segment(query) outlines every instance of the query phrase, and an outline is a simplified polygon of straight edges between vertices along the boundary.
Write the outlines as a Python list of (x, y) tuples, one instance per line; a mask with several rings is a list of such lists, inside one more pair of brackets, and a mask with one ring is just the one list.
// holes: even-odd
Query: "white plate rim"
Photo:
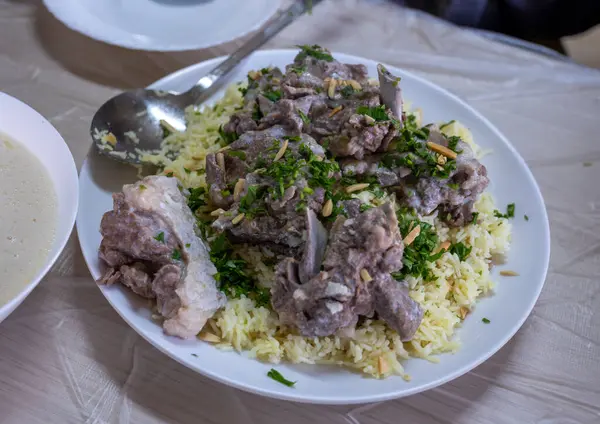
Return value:
[(93, 30), (88, 27), (81, 21), (73, 18), (71, 15), (63, 13), (64, 8), (59, 6), (58, 3), (66, 0), (43, 0), (44, 5), (53, 17), (70, 29), (95, 40), (103, 42), (107, 44), (134, 50), (153, 52), (180, 52), (198, 50), (204, 49), (226, 44), (246, 36), (255, 32), (273, 17), (281, 5), (282, 0), (272, 0), (273, 6), (271, 13), (267, 14), (262, 18), (249, 27), (245, 28), (237, 34), (225, 37), (217, 42), (207, 42), (196, 41), (185, 43), (162, 43), (156, 40), (151, 44), (140, 43), (130, 39), (125, 40), (111, 37), (105, 33)]
[[(171, 353), (161, 345), (156, 343), (142, 331), (117, 308), (101, 286), (100, 289), (109, 302), (117, 312), (135, 331), (156, 348), (181, 364), (205, 376), (238, 389), (268, 397), (303, 403), (333, 405), (345, 405), (387, 401), (420, 393), (434, 388), (460, 377), (486, 361), (508, 343), (522, 326), (531, 313), (538, 299), (546, 281), (550, 258), (550, 227), (544, 200), (538, 184), (525, 161), (504, 135), (486, 118), (474, 108), (454, 94), (430, 81), (402, 68), (384, 64), (390, 70), (399, 70), (404, 74), (427, 86), (434, 91), (451, 99), (469, 112), (483, 124), (507, 147), (514, 159), (518, 161), (525, 171), (528, 180), (534, 188), (532, 195), (541, 206), (542, 215), (536, 218), (543, 222), (542, 258), (542, 271), (534, 294), (527, 305), (522, 311), (520, 318), (510, 330), (483, 354), (477, 359), (434, 381), (428, 383), (383, 394), (366, 397), (315, 397), (294, 395), (293, 391), (277, 391), (249, 385), (220, 375), (208, 369), (203, 369)], [(168, 89), (163, 86), (186, 75), (197, 73), (197, 69), (205, 67), (209, 69), (227, 58), (222, 56), (185, 67), (166, 76), (147, 87), (154, 89)], [(375, 60), (333, 51), (334, 56), (343, 57), (342, 61), (353, 63), (373, 62)], [(257, 50), (254, 55), (264, 56), (289, 54), (297, 51), (290, 49)], [(92, 271), (91, 260), (82, 245), (82, 250), (88, 268)], [(199, 72), (197, 80), (203, 75)], [(87, 157), (84, 167), (88, 161)]]

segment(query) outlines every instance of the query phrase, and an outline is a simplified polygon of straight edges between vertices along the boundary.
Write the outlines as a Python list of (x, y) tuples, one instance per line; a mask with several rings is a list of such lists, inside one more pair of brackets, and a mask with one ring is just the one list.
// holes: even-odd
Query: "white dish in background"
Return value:
[(47, 9), (59, 20), (72, 29), (95, 39), (111, 44), (137, 50), (160, 51), (177, 51), (201, 49), (225, 43), (244, 36), (260, 28), (279, 8), (282, 0), (126, 0), (44, 0)]
[[(266, 396), (302, 402), (333, 404), (344, 404), (374, 402), (410, 395), (432, 388), (458, 377), (483, 362), (508, 342), (529, 315), (543, 287), (549, 260), (549, 226), (543, 200), (534, 178), (518, 153), (492, 124), (460, 99), (426, 80), (388, 65), (389, 70), (401, 76), (404, 96), (424, 111), (424, 122), (457, 120), (470, 128), (476, 141), (483, 149), (493, 149), (494, 153), (483, 158), (491, 179), (490, 190), (501, 210), (509, 203), (516, 203), (517, 216), (513, 221), (513, 240), (508, 262), (510, 269), (519, 272), (519, 277), (499, 279), (497, 269), (493, 276), (498, 283), (495, 295), (481, 300), (458, 333), (463, 345), (460, 351), (453, 355), (442, 355), (439, 365), (413, 358), (405, 363), (406, 372), (413, 378), (409, 383), (397, 376), (382, 380), (366, 378), (342, 368), (319, 366), (279, 364), (275, 367), (287, 378), (297, 382), (295, 388), (289, 388), (270, 379), (265, 375), (274, 365), (261, 363), (234, 352), (223, 352), (208, 344), (197, 341), (184, 341), (164, 335), (161, 327), (151, 320), (147, 302), (121, 287), (100, 286), (101, 291), (116, 310), (138, 333), (160, 350), (179, 362), (204, 375), (232, 386)], [(136, 170), (93, 154), (86, 160), (80, 175), (81, 205), (77, 222), (78, 233), (84, 256), (93, 276), (98, 279), (102, 271), (97, 252), (101, 239), (98, 229), (102, 215), (112, 208), (111, 192), (121, 190), (122, 185), (136, 181)], [(153, 84), (151, 88), (176, 91), (185, 91), (223, 58), (218, 58), (180, 70)], [(235, 75), (235, 80), (244, 80), (248, 71), (272, 65), (282, 67), (292, 61), (298, 51), (286, 50), (255, 52)], [(371, 75), (375, 77), (377, 62), (334, 52), (335, 58), (343, 62), (366, 64)], [(490, 318), (490, 324), (482, 324), (482, 317)], [(524, 214), (529, 215), (529, 222), (523, 219)]]
[[(47, 252), (45, 260), (41, 260), (39, 266), (35, 265), (35, 269), (30, 271), (32, 275), (12, 299), (0, 306), (0, 322), (6, 318), (26, 297), (36, 286), (50, 269), (63, 249), (73, 229), (78, 206), (78, 176), (74, 161), (70, 151), (63, 139), (50, 123), (34, 110), (22, 102), (3, 93), (0, 93), (0, 133), (16, 143), (15, 148), (25, 148), (38, 160), (30, 162), (44, 166), (47, 176), (51, 181), (55, 194), (55, 216), (54, 239)], [(3, 213), (0, 209), (0, 220)], [(6, 237), (6, 234), (1, 234), (0, 237)], [(0, 179), (0, 189), (3, 183)], [(21, 172), (28, 172), (25, 168)]]

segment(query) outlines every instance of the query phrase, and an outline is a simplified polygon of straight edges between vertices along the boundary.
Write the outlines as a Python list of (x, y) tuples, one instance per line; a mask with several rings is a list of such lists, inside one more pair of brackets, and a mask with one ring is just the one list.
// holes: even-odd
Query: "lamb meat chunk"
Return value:
[(150, 272), (146, 266), (146, 265), (140, 262), (136, 262), (129, 265), (123, 265), (119, 268), (120, 278), (120, 282), (125, 286), (132, 290), (136, 294), (145, 298), (154, 299), (158, 296), (152, 291)]
[(240, 178), (245, 175), (247, 171), (247, 167), (243, 161), (236, 157), (228, 155), (224, 155), (224, 160), (225, 170), (217, 162), (216, 154), (208, 154), (205, 160), (206, 172), (206, 180), (209, 186), (209, 197), (212, 204), (220, 208), (227, 209), (233, 202), (233, 196), (229, 194), (227, 189), (229, 185), (234, 184)]
[[(463, 226), (472, 220), (473, 212), (473, 205), (489, 184), (486, 167), (478, 161), (469, 145), (462, 141), (458, 141), (456, 147), (459, 153), (455, 162), (456, 167), (447, 178), (439, 178), (426, 174), (422, 174), (417, 177), (413, 174), (412, 170), (404, 166), (392, 165), (408, 154), (396, 152), (369, 155), (360, 160), (347, 158), (340, 161), (340, 166), (344, 175), (359, 176), (375, 176), (382, 187), (392, 187), (398, 192), (398, 200), (408, 206), (415, 209), (420, 215), (429, 215), (437, 209), (440, 213), (440, 217), (452, 226)], [(430, 126), (428, 141), (448, 147), (448, 138), (444, 135), (435, 126)], [(423, 164), (423, 160), (412, 154), (412, 161), (418, 165)]]
[(402, 238), (399, 231), (397, 218), (394, 210), (389, 202), (379, 207), (370, 209), (360, 214), (355, 218), (346, 218), (342, 216), (338, 216), (331, 230), (331, 235), (323, 264), (325, 271), (340, 267), (350, 269), (353, 273), (365, 269), (372, 275), (381, 272), (393, 272), (398, 270), (402, 267), (403, 245)]
[(253, 109), (249, 110), (245, 110), (235, 113), (231, 116), (229, 121), (222, 128), (225, 133), (236, 134), (236, 136), (240, 136), (245, 133), (249, 131), (254, 131), (258, 129), (258, 124), (253, 118)]
[[(422, 176), (417, 179), (409, 176), (399, 188), (400, 200), (416, 210), (423, 215), (428, 215), (439, 208), (441, 218), (452, 226), (463, 226), (470, 222), (473, 216), (474, 204), (490, 183), (485, 166), (476, 159), (474, 153), (468, 144), (462, 141), (458, 141), (456, 148), (459, 153), (456, 159), (456, 167), (447, 179), (441, 179), (430, 176)], [(431, 128), (429, 140), (446, 146), (448, 145), (448, 139), (435, 128)]]
[(303, 117), (308, 117), (311, 109), (314, 105), (318, 105), (323, 103), (323, 98), (316, 95), (310, 95), (295, 100), (285, 99), (280, 100), (274, 105), (269, 114), (265, 116), (261, 119), (259, 128), (262, 129), (270, 127), (274, 125), (281, 125), (292, 135), (298, 135), (304, 132), (308, 132), (309, 122)]
[(283, 246), (293, 250), (301, 247), (304, 241), (303, 239), (304, 221), (302, 217), (297, 215), (295, 219), (287, 220), (280, 220), (272, 216), (266, 215), (258, 216), (244, 220), (234, 225), (232, 221), (236, 216), (237, 210), (230, 210), (231, 216), (222, 215), (213, 223), (213, 227), (219, 231), (228, 231), (233, 241), (238, 242), (256, 244), (271, 243)]
[(113, 195), (114, 208), (103, 216), (100, 228), (102, 239), (99, 255), (108, 268), (99, 282), (112, 283), (122, 283), (136, 293), (147, 298), (156, 298), (159, 310), (164, 318), (163, 327), (167, 334), (185, 338), (194, 338), (211, 316), (225, 304), (225, 296), (218, 290), (214, 277), (216, 270), (210, 259), (208, 249), (201, 239), (196, 235), (196, 221), (175, 179), (162, 176), (149, 176), (135, 184), (125, 185), (122, 192)]
[[(340, 161), (340, 166), (344, 175), (353, 176), (375, 176), (382, 187), (388, 187), (396, 185), (406, 177), (411, 174), (410, 168), (400, 167), (389, 168), (382, 165), (384, 154), (374, 154), (366, 156), (361, 160), (353, 159), (344, 159)], [(398, 154), (387, 154), (388, 157), (401, 156)]]
[(330, 51), (319, 46), (307, 46), (295, 57), (293, 65), (287, 67), (286, 76), (293, 72), (297, 74), (301, 78), (305, 73), (322, 80), (329, 78), (333, 78), (343, 80), (354, 80), (360, 83), (367, 83), (368, 79), (368, 71), (365, 65), (359, 64), (343, 64), (333, 58)]
[(365, 156), (378, 151), (386, 147), (390, 139), (388, 135), (391, 131), (395, 131), (391, 122), (387, 121), (375, 121), (368, 116), (360, 114), (353, 114), (344, 124), (340, 133), (336, 136), (329, 137), (329, 150), (335, 155), (339, 157), (347, 157), (352, 156), (357, 159), (361, 159)]
[(352, 295), (355, 290), (353, 286), (354, 281), (346, 279), (340, 272), (333, 273), (321, 272), (305, 284), (299, 284), (298, 272), (299, 264), (294, 258), (285, 258), (277, 267), (275, 284), (272, 290), (272, 305), (278, 313), (280, 321), (284, 324), (296, 327), (303, 335), (311, 337), (331, 335), (341, 328), (356, 324), (357, 317), (352, 308)]
[(375, 309), (379, 317), (385, 321), (389, 326), (399, 334), (402, 341), (408, 341), (412, 339), (418, 328), (423, 318), (423, 311), (419, 304), (409, 296), (409, 291), (405, 283), (396, 281), (388, 274), (381, 273), (377, 275), (372, 283)]
[(231, 134), (235, 134), (239, 136), (249, 131), (254, 131), (258, 129), (257, 118), (257, 109), (263, 115), (267, 114), (274, 105), (274, 100), (281, 94), (281, 82), (283, 75), (281, 71), (277, 68), (267, 68), (248, 76), (248, 86), (245, 90), (244, 99), (244, 103), (241, 110), (233, 114), (230, 118), (229, 122), (223, 126), (223, 132)]
[[(392, 290), (384, 284), (390, 273), (402, 267), (403, 244), (394, 210), (389, 203), (380, 207), (368, 210), (353, 218), (338, 217), (331, 230), (323, 264), (323, 270), (308, 280), (303, 276), (300, 263), (293, 258), (287, 258), (278, 265), (276, 272), (276, 282), (272, 289), (272, 305), (284, 324), (296, 326), (304, 336), (327, 336), (355, 325), (359, 316), (372, 317), (378, 308), (382, 311), (381, 318), (392, 321), (390, 325), (403, 331), (411, 325), (417, 327), (420, 323), (420, 315), (408, 322), (415, 307), (404, 299), (393, 299), (386, 296), (404, 296), (404, 292)], [(361, 270), (366, 270), (375, 277), (370, 281), (365, 281), (361, 276)], [(399, 309), (405, 304), (413, 308), (408, 313)], [(400, 319), (391, 315), (390, 310), (403, 315)], [(381, 288), (373, 285), (381, 279)], [(406, 331), (401, 337), (413, 336)]]
[(160, 314), (164, 317), (168, 319), (175, 317), (182, 304), (177, 289), (181, 280), (182, 274), (182, 267), (177, 264), (168, 264), (161, 267), (155, 274), (151, 286), (153, 292), (156, 296), (157, 300), (157, 307)]
[(400, 83), (400, 78), (393, 75), (381, 64), (378, 64), (377, 68), (380, 85), (380, 90), (381, 100), (384, 105), (391, 110), (392, 114), (398, 121), (402, 122), (403, 116), (403, 104)]

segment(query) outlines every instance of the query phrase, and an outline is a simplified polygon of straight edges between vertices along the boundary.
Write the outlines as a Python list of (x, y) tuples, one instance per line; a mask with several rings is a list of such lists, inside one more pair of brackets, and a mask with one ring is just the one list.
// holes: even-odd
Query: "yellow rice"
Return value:
[[(447, 252), (430, 267), (437, 282), (424, 284), (421, 278), (407, 277), (411, 297), (422, 305), (424, 318), (414, 338), (409, 342), (401, 342), (398, 334), (381, 321), (367, 320), (357, 328), (353, 335), (341, 334), (325, 337), (303, 337), (280, 325), (276, 313), (266, 307), (257, 307), (250, 298), (232, 300), (209, 321), (205, 330), (215, 334), (221, 338), (220, 348), (248, 351), (251, 356), (263, 361), (278, 363), (282, 361), (315, 364), (338, 364), (377, 378), (382, 378), (394, 374), (408, 378), (401, 363), (412, 356), (436, 362), (438, 354), (455, 352), (461, 346), (456, 333), (462, 321), (475, 306), (478, 298), (493, 290), (494, 284), (490, 276), (490, 258), (506, 254), (510, 244), (511, 226), (507, 219), (494, 217), (495, 204), (490, 194), (485, 193), (475, 205), (480, 223), (452, 230), (434, 216), (420, 218), (435, 226), (440, 244), (446, 241), (453, 243), (461, 242), (473, 249), (464, 263), (454, 254)], [(191, 107), (187, 110), (188, 128), (185, 133), (174, 133), (166, 138), (162, 151), (153, 155), (146, 155), (145, 159), (164, 166), (164, 174), (174, 174), (185, 187), (198, 187), (206, 184), (203, 172), (205, 155), (220, 149), (218, 129), (243, 101), (236, 85), (229, 87), (223, 98), (214, 106), (201, 109)], [(264, 287), (269, 287), (274, 280), (273, 269), (263, 264), (263, 253), (251, 246), (240, 246), (236, 252), (254, 267), (254, 273)], [(442, 130), (448, 135), (457, 135), (470, 144), (477, 154), (482, 154), (474, 143), (471, 133), (461, 123), (453, 123)], [(175, 161), (165, 158), (169, 152), (180, 149), (181, 153)], [(355, 195), (369, 198), (370, 193), (366, 191)]]

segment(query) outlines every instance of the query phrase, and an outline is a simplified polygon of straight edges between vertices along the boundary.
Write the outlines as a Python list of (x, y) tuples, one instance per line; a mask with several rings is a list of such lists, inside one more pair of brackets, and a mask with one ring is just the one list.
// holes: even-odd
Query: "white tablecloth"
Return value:
[[(500, 352), (468, 374), (437, 389), (401, 400), (362, 406), (309, 406), (262, 398), (215, 383), (196, 374), (158, 352), (128, 327), (106, 302), (89, 275), (74, 234), (56, 266), (20, 308), (0, 326), (0, 424), (99, 423), (190, 423), (249, 424), (344, 423), (553, 424), (600, 423), (600, 144), (598, 134), (600, 119), (600, 72), (556, 61), (487, 40), (461, 29), (383, 1), (365, 0), (327, 0), (310, 16), (304, 17), (271, 42), (272, 48), (314, 42), (338, 51), (356, 54), (406, 68), (433, 81), (466, 99), (502, 130), (528, 162), (543, 191), (551, 221), (552, 257), (547, 282), (536, 308), (519, 333)], [(79, 167), (90, 147), (89, 124), (94, 111), (117, 90), (143, 86), (183, 66), (233, 50), (232, 44), (204, 51), (169, 54), (136, 52), (105, 45), (67, 30), (36, 1), (0, 0), (0, 90), (23, 100), (46, 116), (65, 137)]]

